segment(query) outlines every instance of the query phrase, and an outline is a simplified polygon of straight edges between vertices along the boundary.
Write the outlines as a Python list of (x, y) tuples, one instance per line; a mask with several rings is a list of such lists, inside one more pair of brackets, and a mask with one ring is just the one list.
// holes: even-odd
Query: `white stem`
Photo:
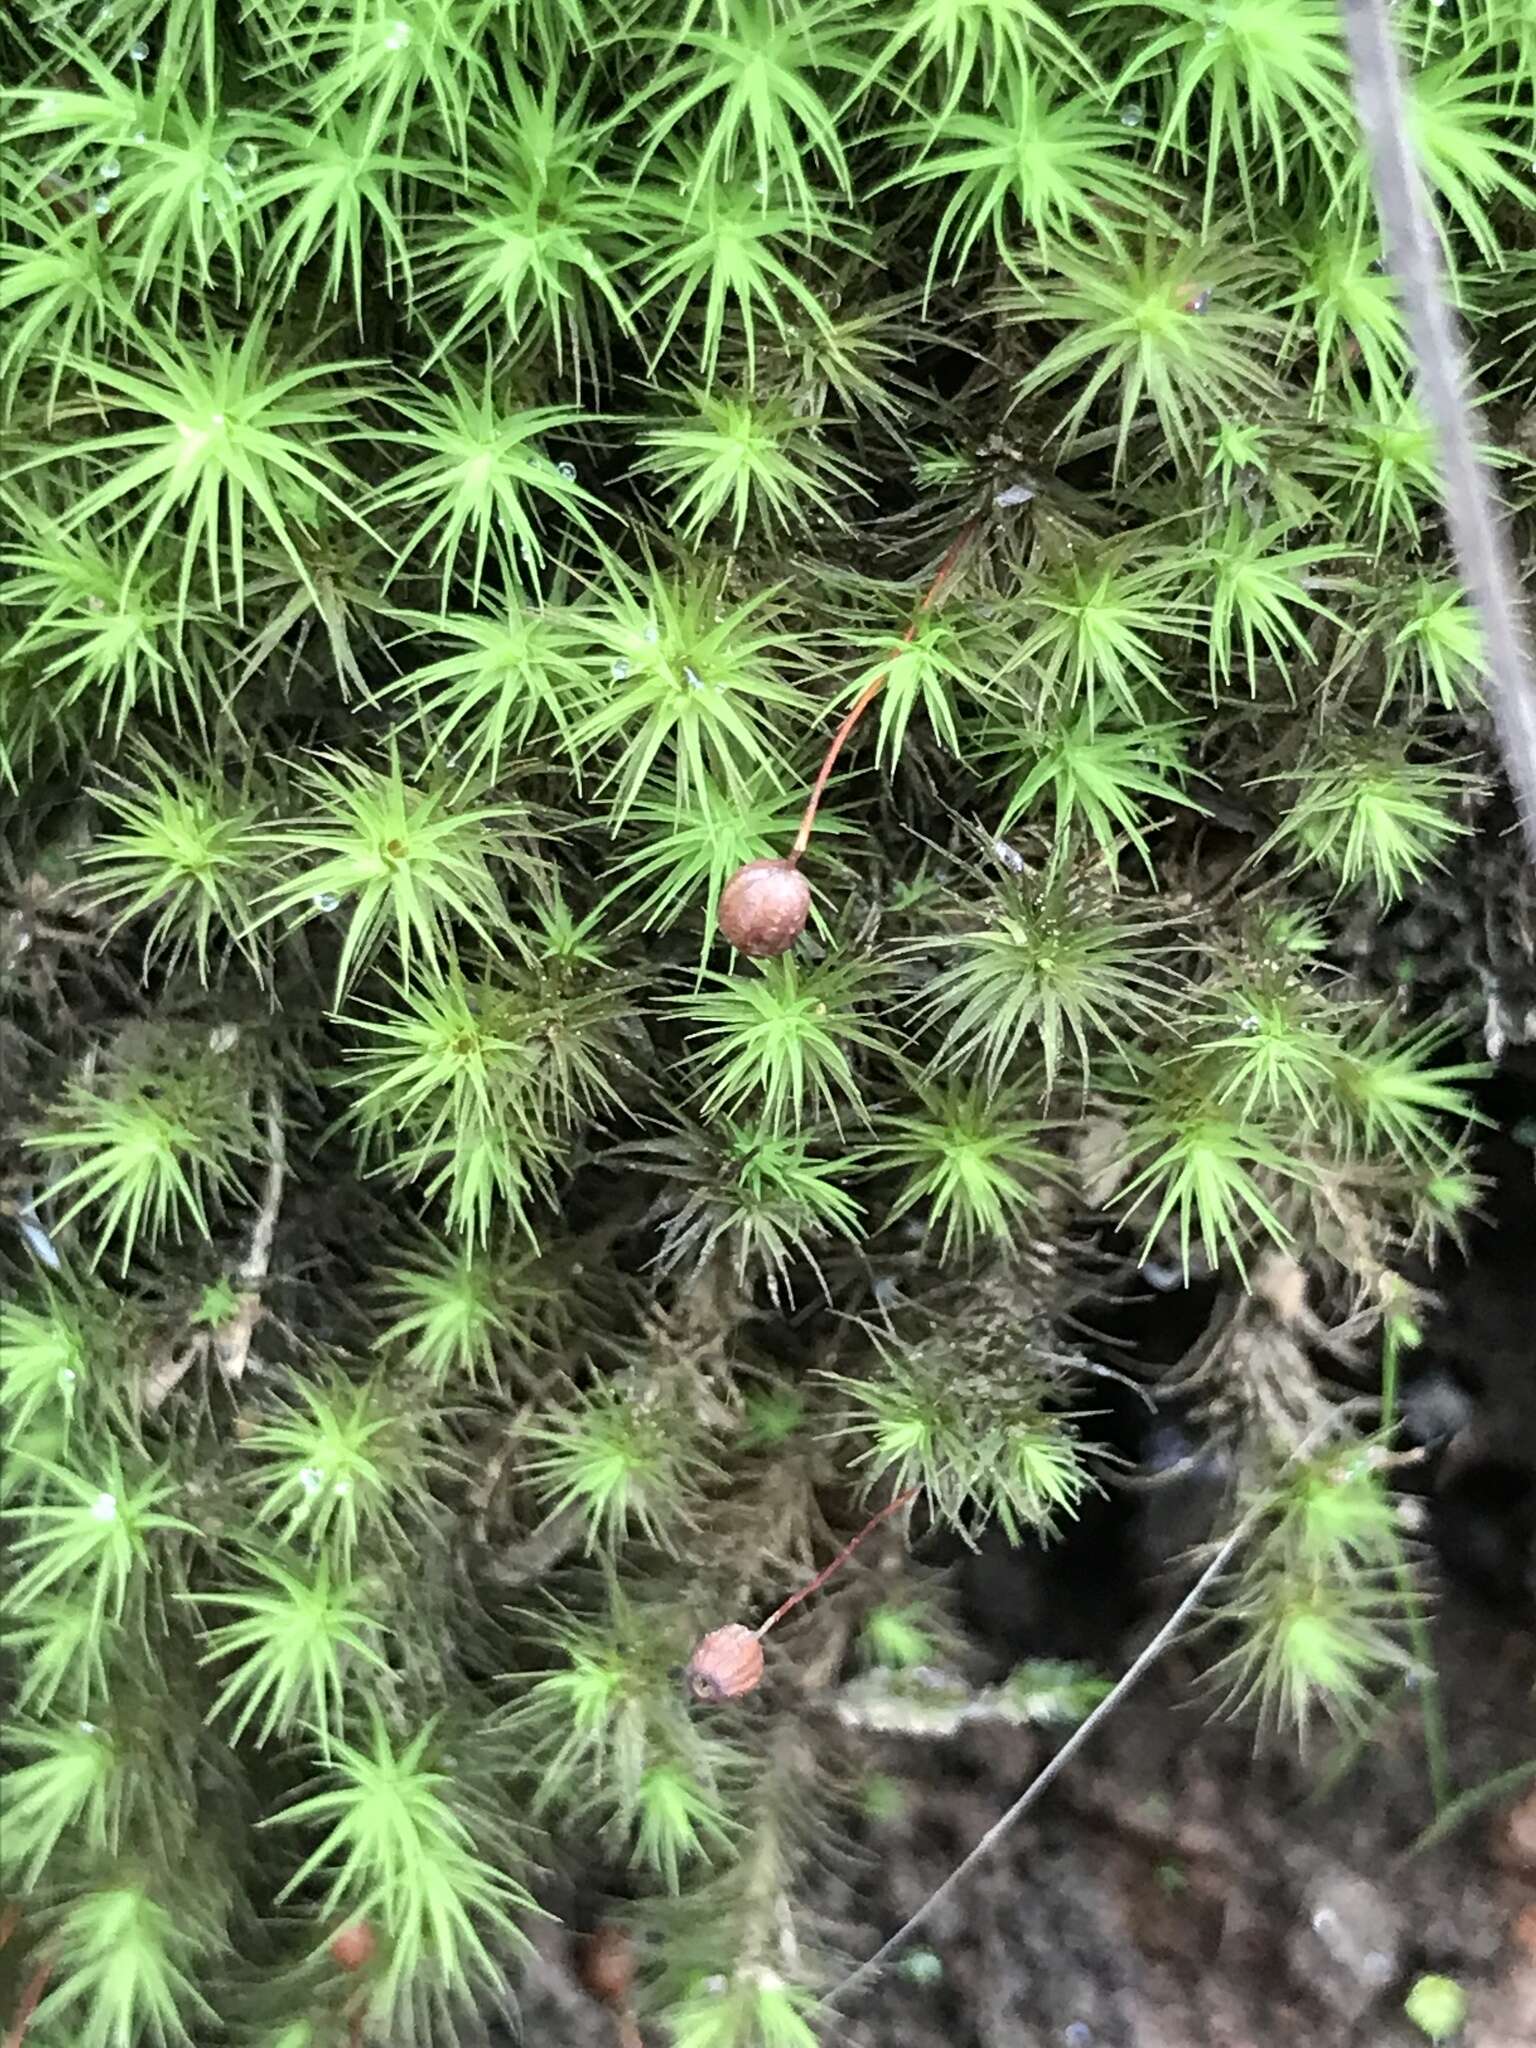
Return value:
[(1387, 0), (1344, 0), (1343, 19), (1353, 70), (1356, 107), (1366, 145), (1391, 268), (1415, 359), (1419, 396), (1439, 441), (1445, 492), (1444, 511), (1461, 578), (1477, 607), (1484, 645), (1486, 693), (1524, 824), (1527, 847), (1536, 859), (1536, 683), (1522, 617), (1520, 586), (1506, 530), (1478, 454), (1464, 353), (1443, 282), (1439, 238), (1412, 138)]

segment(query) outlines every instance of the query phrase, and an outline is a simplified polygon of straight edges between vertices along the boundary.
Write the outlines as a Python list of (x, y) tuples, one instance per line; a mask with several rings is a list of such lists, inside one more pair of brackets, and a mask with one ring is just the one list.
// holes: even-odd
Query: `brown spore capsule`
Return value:
[(340, 1968), (349, 1972), (356, 1972), (366, 1967), (374, 1955), (376, 1942), (372, 1926), (365, 1920), (359, 1920), (344, 1927), (332, 1938), (329, 1947), (332, 1958)]
[(746, 863), (731, 876), (721, 893), (717, 911), (719, 927), (731, 946), (752, 958), (780, 956), (794, 944), (806, 925), (810, 907), (810, 889), (795, 864), (783, 858), (765, 858)]
[(690, 1688), (697, 1699), (717, 1704), (753, 1691), (761, 1681), (765, 1660), (761, 1641), (754, 1631), (739, 1623), (730, 1623), (707, 1634), (698, 1642), (687, 1670)]
[(635, 1976), (635, 1960), (633, 1944), (627, 1932), (617, 1925), (603, 1924), (587, 1936), (580, 1951), (579, 1973), (588, 1991), (601, 2002), (614, 2007), (621, 2007), (632, 1994)]

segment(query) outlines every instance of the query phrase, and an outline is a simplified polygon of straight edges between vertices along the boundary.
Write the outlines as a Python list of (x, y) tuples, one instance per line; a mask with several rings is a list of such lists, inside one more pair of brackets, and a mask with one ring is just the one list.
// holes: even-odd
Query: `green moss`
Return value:
[[(3, 32), (5, 556), (0, 765), (9, 860), (3, 903), (7, 1501), (18, 1545), (5, 1699), (25, 1801), (4, 1883), (55, 1962), (27, 2048), (450, 2042), (464, 2006), (507, 1974), (555, 1832), (578, 1867), (629, 1870), (649, 2004), (682, 2048), (809, 2044), (822, 1971), (797, 1878), (861, 1796), (806, 1717), (844, 1664), (923, 1661), (941, 1611), (895, 1520), (772, 1637), (764, 1685), (703, 1713), (679, 1676), (701, 1631), (767, 1614), (900, 1487), (951, 1530), (1049, 1541), (1114, 1470), (1095, 1444), (1103, 1386), (1076, 1313), (1103, 1273), (1082, 1251), (1114, 1225), (1138, 1257), (1252, 1280), (1261, 1350), (1220, 1357), (1265, 1515), (1225, 1594), (1233, 1691), (1286, 1730), (1368, 1717), (1414, 1630), (1387, 1469), (1354, 1441), (1276, 1482), (1316, 1387), (1285, 1303), (1366, 1334), (1416, 1308), (1405, 1272), (1476, 1200), (1463, 1018), (1359, 975), (1352, 941), (1496, 828), (1474, 621), (1453, 569), (1327, 0), (912, 0), (246, 0), (125, 0), (14, 11)], [(1502, 492), (1525, 520), (1535, 378), (1529, 6), (1396, 9)], [(866, 696), (803, 855), (813, 913), (793, 956), (761, 965), (731, 955), (715, 907), (738, 864), (787, 853), (830, 732)]]

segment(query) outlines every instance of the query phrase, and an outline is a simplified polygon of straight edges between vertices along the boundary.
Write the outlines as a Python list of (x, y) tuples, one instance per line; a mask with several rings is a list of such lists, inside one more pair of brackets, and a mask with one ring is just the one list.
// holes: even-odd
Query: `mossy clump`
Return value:
[[(1359, 1726), (1419, 1648), (1416, 1597), (1374, 1420), (1338, 1396), (1372, 1393), (1381, 1330), (1395, 1360), (1436, 1246), (1476, 1201), (1469, 1134), (1482, 987), (1377, 982), (1359, 940), (1473, 866), (1506, 818), (1480, 697), (1477, 623), (1456, 581), (1330, 0), (911, 0), (120, 0), (12, 10), (4, 28), (4, 632), (0, 702), (5, 1511), (10, 1523), (3, 1924), (25, 2048), (335, 2048), (458, 2041), (474, 2007), (505, 1992), (556, 1841), (634, 1966), (633, 1998), (677, 2048), (802, 2048), (834, 1968), (798, 1906), (800, 1873), (860, 1797), (828, 1734), (827, 1701), (901, 1659), (893, 1615), (969, 1700), (946, 1582), (903, 1535), (1051, 1539), (1117, 1474), (1098, 1441), (1108, 1379), (1083, 1310), (1137, 1275), (1221, 1271), (1235, 1289), (1197, 1378), (1259, 1532), (1224, 1585), (1211, 1662), (1288, 1737), (1330, 1715)], [(1532, 10), (1518, 0), (1393, 9), (1501, 491), (1525, 521), (1536, 394)], [(700, 1703), (685, 1678), (700, 1637), (740, 1642), (877, 1510), (913, 1490), (853, 1560)], [(838, 721), (862, 701), (805, 844), (795, 835)], [(1335, 1435), (1299, 1469), (1286, 1463), (1337, 1407)]]

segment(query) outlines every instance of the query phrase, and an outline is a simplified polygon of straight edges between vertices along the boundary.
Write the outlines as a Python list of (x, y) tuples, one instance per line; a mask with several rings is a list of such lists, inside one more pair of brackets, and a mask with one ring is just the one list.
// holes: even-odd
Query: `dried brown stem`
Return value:
[(895, 1512), (912, 1501), (922, 1488), (914, 1485), (900, 1493), (877, 1512), (826, 1566), (810, 1581), (787, 1598), (754, 1632), (759, 1639), (765, 1636), (785, 1615), (818, 1590), (840, 1569), (875, 1528)]
[(262, 1202), (254, 1224), (247, 1252), (237, 1273), (239, 1290), (235, 1312), (214, 1330), (199, 1330), (178, 1350), (169, 1348), (156, 1359), (145, 1381), (144, 1404), (150, 1412), (159, 1408), (191, 1369), (205, 1361), (210, 1351), (227, 1380), (242, 1379), (248, 1363), (255, 1330), (263, 1315), (262, 1291), (269, 1274), (272, 1247), (283, 1197), (286, 1168), (286, 1146), (278, 1093), (275, 1088), (267, 1090), (265, 1105), (268, 1165)]
[(933, 608), (953, 575), (966, 548), (978, 529), (979, 519), (974, 518), (965, 525), (953, 541), (917, 611), (899, 639), (886, 666), (863, 687), (832, 738), (812, 788), (797, 834), (787, 861), (791, 867), (796, 865), (808, 846), (818, 808), (832, 770), (848, 737), (887, 681), (893, 660), (914, 637), (924, 616)]
[(21, 2048), (33, 2015), (45, 1989), (53, 1969), (52, 1958), (45, 1956), (34, 1972), (23, 1993), (16, 2017), (6, 2038), (5, 2048)]

